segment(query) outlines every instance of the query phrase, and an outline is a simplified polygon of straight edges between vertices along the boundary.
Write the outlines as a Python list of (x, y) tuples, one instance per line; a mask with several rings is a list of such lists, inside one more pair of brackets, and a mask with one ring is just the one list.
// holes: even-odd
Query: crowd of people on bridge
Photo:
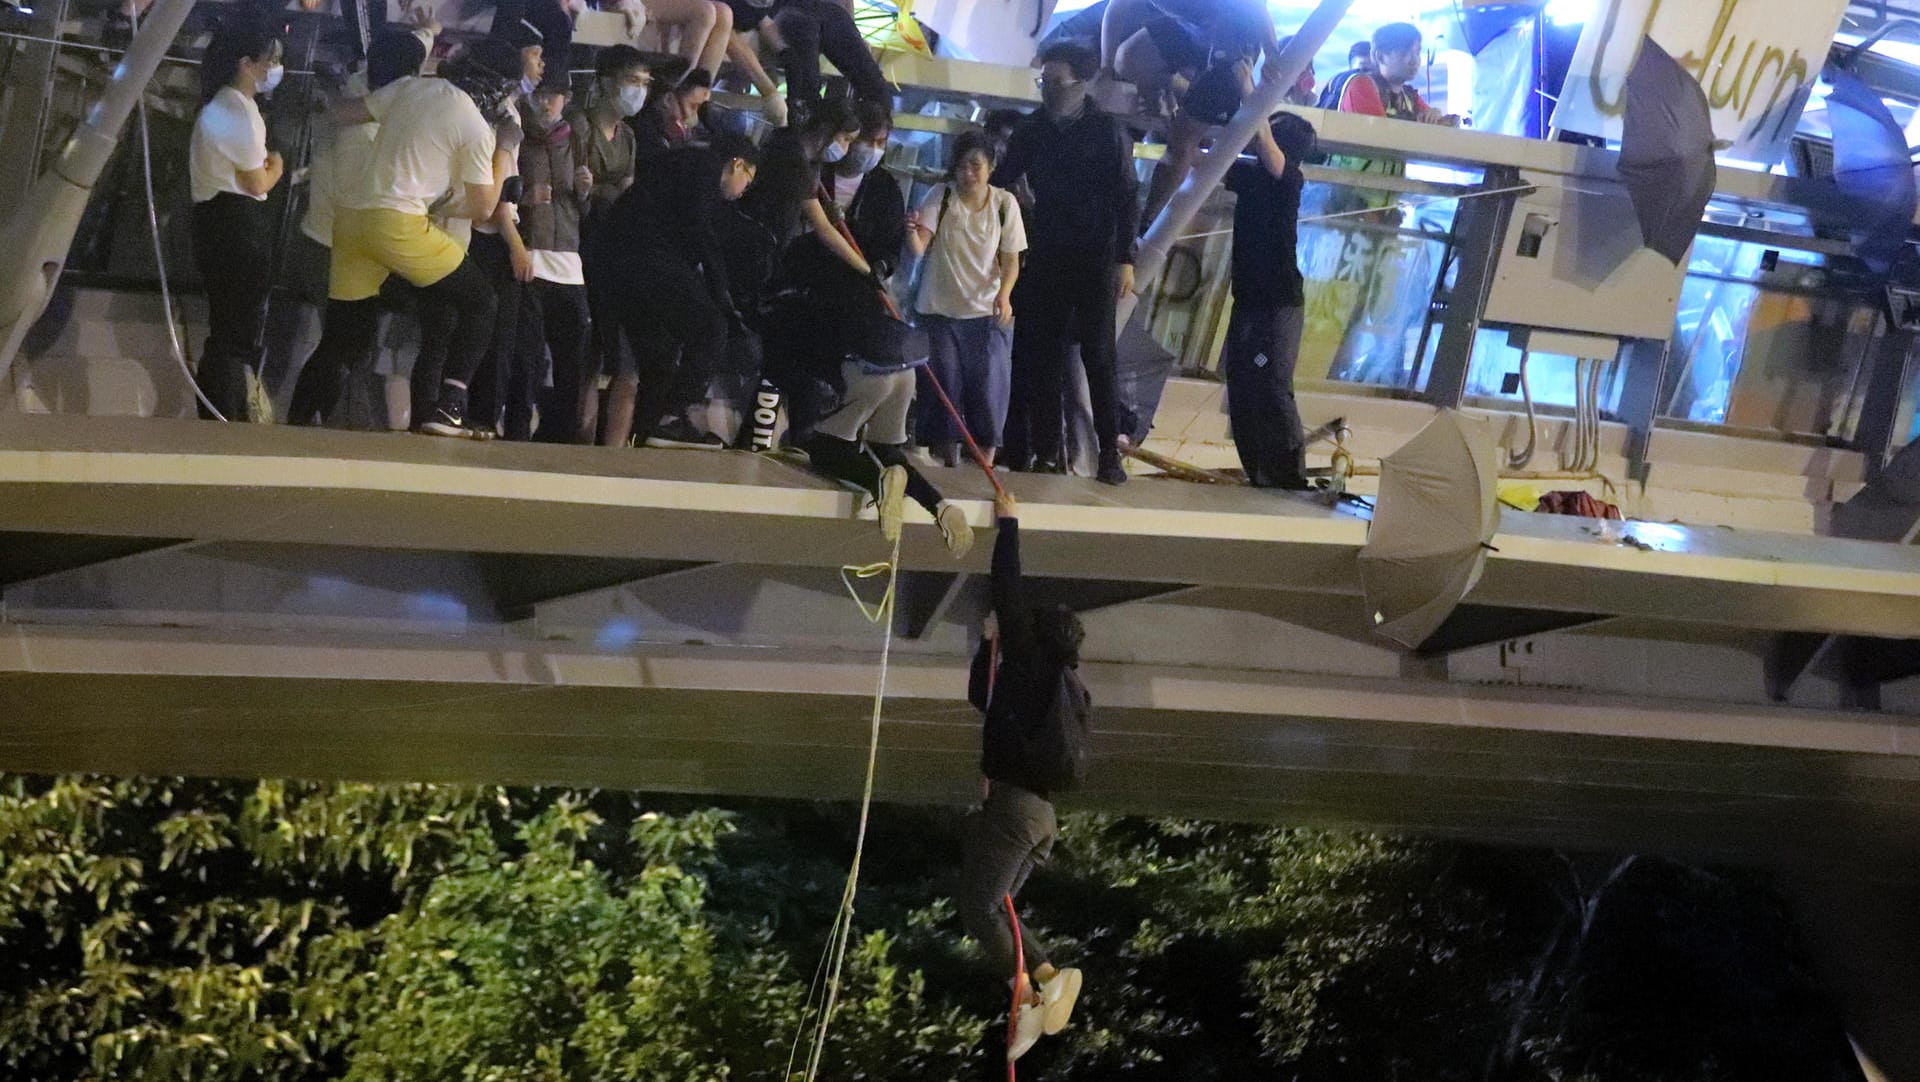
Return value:
[[(1057, 37), (1043, 44), (1033, 113), (995, 114), (951, 141), (942, 181), (910, 200), (911, 187), (880, 166), (892, 139), (894, 91), (839, 0), (663, 0), (648, 12), (678, 53), (645, 53), (625, 44), (593, 50), (591, 74), (570, 72), (572, 0), (509, 0), (495, 14), (494, 33), (449, 50), (435, 27), (390, 25), (346, 4), (363, 46), (350, 78), (332, 98), (306, 161), (293, 170), (272, 150), (258, 100), (281, 84), (284, 50), (272, 14), (245, 7), (213, 36), (202, 66), (204, 99), (190, 151), (192, 233), (209, 312), (208, 342), (197, 361), (202, 415), (258, 419), (269, 291), (279, 265), (298, 294), (323, 311), (318, 344), (299, 367), (283, 419), (293, 425), (366, 423), (382, 327), (409, 311), (419, 332), (405, 401), (387, 403), (390, 426), (443, 437), (765, 450), (780, 438), (822, 471), (873, 493), (891, 532), (907, 497), (928, 508), (956, 553), (966, 551), (964, 517), (952, 511), (916, 464), (957, 465), (970, 442), (1000, 469), (1066, 473), (1074, 459), (1071, 435), (1091, 407), (1088, 473), (1120, 484), (1126, 420), (1117, 394), (1115, 309), (1132, 290), (1143, 194), (1134, 154), (1137, 120), (1105, 112), (1089, 96), (1094, 85), (1123, 75), (1165, 97), (1172, 112), (1168, 155), (1143, 195), (1150, 214), (1257, 80), (1273, 76), (1285, 40), (1256, 0), (1110, 0), (1090, 38)], [(1281, 112), (1229, 174), (1236, 195), (1232, 324), (1222, 365), (1231, 387), (1232, 424), (1250, 482), (1305, 487), (1301, 428), (1290, 388), (1303, 302), (1294, 251), (1302, 162), (1314, 153), (1314, 133), (1299, 117)], [(1406, 83), (1418, 66), (1419, 31), (1403, 23), (1381, 28), (1319, 105), (1444, 124)], [(291, 247), (274, 253), (267, 198), (278, 186), (305, 182), (305, 212)], [(734, 78), (757, 89), (767, 123), (714, 107), (716, 83)], [(712, 423), (716, 378), (735, 383), (747, 415), (726, 426)], [(1311, 103), (1313, 73), (1299, 77), (1287, 100)], [(845, 78), (831, 87), (819, 75), (823, 55)], [(785, 95), (761, 59), (769, 53), (785, 76)]]
[[(1133, 267), (1143, 208), (1132, 124), (1089, 100), (1096, 81), (1122, 74), (1170, 105), (1169, 153), (1143, 203), (1155, 210), (1258, 79), (1272, 79), (1284, 41), (1258, 0), (1110, 0), (1090, 40), (1053, 39), (1037, 55), (1039, 110), (995, 116), (951, 140), (944, 178), (915, 199), (881, 164), (893, 137), (893, 91), (838, 0), (661, 0), (647, 11), (679, 35), (677, 56), (612, 45), (596, 50), (588, 79), (574, 80), (568, 0), (503, 3), (493, 31), (435, 64), (436, 26), (386, 26), (352, 3), (361, 62), (328, 109), (303, 176), (307, 210), (285, 259), (297, 291), (322, 310), (320, 337), (293, 384), (286, 422), (339, 425), (371, 380), (382, 324), (411, 309), (420, 339), (401, 413), (414, 431), (434, 436), (718, 449), (724, 442), (695, 419), (722, 372), (752, 385), (752, 414), (737, 425), (743, 450), (773, 447), (778, 423), (815, 470), (872, 493), (885, 537), (898, 538), (905, 499), (922, 504), (957, 557), (971, 546), (971, 528), (915, 464), (956, 465), (965, 449), (991, 468), (1065, 473), (1074, 358), (1085, 373), (1100, 482), (1125, 482), (1115, 351), (1116, 306), (1136, 288)], [(1049, 796), (1083, 770), (1088, 699), (1076, 676), (1079, 621), (1023, 596), (1013, 501), (1002, 494), (993, 574), (1000, 638), (976, 665), (975, 701), (987, 716), (986, 772), (993, 784), (968, 853), (962, 917), (1005, 966), (1018, 963), (997, 908), (1045, 858), (1055, 830)], [(283, 47), (271, 19), (253, 13), (222, 25), (204, 54), (204, 99), (189, 147), (194, 249), (208, 301), (209, 335), (196, 372), (204, 416), (258, 420), (258, 378), (275, 257), (266, 198), (290, 176), (256, 102), (283, 81)], [(1226, 173), (1235, 198), (1231, 320), (1223, 358), (1234, 435), (1250, 484), (1305, 488), (1303, 432), (1291, 385), (1305, 304), (1295, 250), (1305, 162), (1317, 152), (1313, 125), (1280, 111)], [(1399, 23), (1380, 30), (1318, 101), (1326, 107), (1446, 124), (1407, 85), (1420, 53), (1418, 31)], [(1022, 1049), (1066, 1023), (1080, 973), (1054, 969), (1029, 937), (1020, 994), (1034, 1009), (1018, 1034)], [(757, 88), (772, 132), (757, 142), (713, 109), (713, 88), (729, 75)], [(784, 97), (746, 34), (770, 43), (787, 78)], [(1310, 68), (1286, 93), (1295, 105), (1315, 102)], [(833, 93), (819, 76), (822, 55), (846, 78)]]

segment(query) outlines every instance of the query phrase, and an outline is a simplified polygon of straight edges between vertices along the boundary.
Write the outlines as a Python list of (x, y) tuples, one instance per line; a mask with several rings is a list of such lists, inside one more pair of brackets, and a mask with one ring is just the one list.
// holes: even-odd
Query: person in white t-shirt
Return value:
[[(988, 184), (994, 165), (993, 143), (983, 132), (966, 132), (955, 141), (948, 183), (933, 189), (912, 219), (907, 244), (926, 259), (914, 307), (930, 341), (930, 369), (963, 417), (967, 430), (990, 460), (999, 446), (1006, 419), (1011, 385), (1012, 295), (1027, 244), (1021, 211), (1012, 192)], [(938, 459), (949, 465), (958, 464), (962, 435), (937, 394), (920, 395), (917, 430), (920, 439)]]
[[(511, 135), (495, 138), (504, 105), (519, 79), (520, 53), (505, 42), (486, 38), (441, 68), (446, 78), (404, 79), (335, 109), (342, 122), (378, 121), (380, 128), (367, 170), (342, 188), (335, 214), (326, 331), (349, 371), (360, 371), (371, 358), (378, 314), (377, 295), (386, 278), (396, 273), (420, 290), (422, 304), (459, 314), (444, 323), (449, 337), (437, 404), (427, 417), (414, 417), (417, 431), (444, 436), (474, 436), (465, 426), (468, 381), (487, 353), (496, 305), (495, 294), (468, 252), (430, 220), (430, 207), (450, 191), (460, 195), (444, 214), (483, 222), (494, 216), (517, 148)], [(503, 133), (518, 131), (517, 125), (500, 127)]]
[(226, 420), (248, 420), (248, 372), (260, 366), (271, 278), (273, 223), (264, 201), (285, 172), (281, 156), (267, 148), (266, 126), (254, 98), (276, 88), (283, 74), (281, 43), (274, 34), (248, 19), (217, 30), (202, 61), (201, 76), (205, 102), (194, 123), (189, 150), (193, 250), (208, 304), (209, 332), (196, 377), (206, 401), (199, 406), (202, 417), (213, 418), (207, 402)]
[[(303, 289), (313, 304), (325, 309), (334, 215), (341, 188), (367, 171), (377, 141), (378, 124), (334, 124), (313, 151), (309, 168), (307, 209), (287, 262), (297, 270), (314, 267), (300, 277), (314, 280)], [(429, 53), (431, 34), (390, 30), (379, 33), (368, 48), (363, 90), (379, 90), (401, 79), (417, 76)], [(297, 376), (286, 419), (291, 424), (307, 425), (325, 421), (333, 415), (347, 374), (337, 362), (313, 364), (311, 356)], [(337, 358), (338, 353), (324, 340), (314, 348), (312, 357)]]

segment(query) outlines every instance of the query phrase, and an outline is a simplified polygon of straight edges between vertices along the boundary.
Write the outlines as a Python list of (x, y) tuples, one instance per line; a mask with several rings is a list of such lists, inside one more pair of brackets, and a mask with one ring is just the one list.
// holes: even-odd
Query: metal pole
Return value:
[[(1202, 157), (1147, 232), (1137, 254), (1135, 272), (1136, 289), (1146, 289), (1163, 268), (1169, 251), (1197, 214), (1210, 193), (1220, 184), (1233, 160), (1255, 135), (1256, 126), (1267, 123), (1270, 116), (1282, 106), (1286, 94), (1304, 72), (1351, 6), (1353, 0), (1323, 0), (1282, 51), (1277, 66), (1278, 78), (1258, 84), (1214, 141), (1214, 151)], [(1124, 328), (1136, 305), (1137, 294), (1121, 299), (1117, 326)]]
[(67, 143), (48, 174), (38, 179), (0, 232), (0, 378), (5, 378), (28, 328), (40, 315), (64, 264), (84, 210), (128, 120), (193, 7), (196, 0), (156, 0), (97, 103)]

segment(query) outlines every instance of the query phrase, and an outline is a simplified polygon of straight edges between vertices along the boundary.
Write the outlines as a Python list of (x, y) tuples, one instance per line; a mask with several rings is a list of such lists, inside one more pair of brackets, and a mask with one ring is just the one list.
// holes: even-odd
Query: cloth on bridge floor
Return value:
[(1536, 513), (1555, 514), (1615, 520), (1623, 520), (1624, 516), (1616, 505), (1598, 499), (1587, 492), (1576, 490), (1560, 490), (1543, 494), (1535, 509)]

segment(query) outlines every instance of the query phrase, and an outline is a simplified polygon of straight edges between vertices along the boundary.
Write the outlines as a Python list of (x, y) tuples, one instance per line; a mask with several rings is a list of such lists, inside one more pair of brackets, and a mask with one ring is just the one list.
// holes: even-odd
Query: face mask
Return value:
[(519, 82), (519, 93), (523, 96), (532, 96), (538, 84), (533, 80), (523, 76)]
[(1043, 87), (1042, 92), (1043, 105), (1050, 112), (1056, 115), (1065, 116), (1077, 112), (1087, 95), (1084, 83), (1067, 86), (1051, 86)]
[(622, 117), (633, 116), (642, 110), (648, 98), (648, 87), (641, 85), (628, 85), (621, 88), (618, 96), (619, 110)]
[(847, 155), (847, 147), (836, 141), (828, 143), (823, 152), (823, 158), (826, 163), (833, 164), (842, 160)]
[(867, 142), (853, 147), (849, 155), (849, 161), (856, 174), (866, 174), (878, 165), (883, 156), (883, 149)]
[(269, 67), (264, 80), (257, 89), (259, 93), (270, 93), (279, 86), (284, 76), (284, 65), (275, 63)]

